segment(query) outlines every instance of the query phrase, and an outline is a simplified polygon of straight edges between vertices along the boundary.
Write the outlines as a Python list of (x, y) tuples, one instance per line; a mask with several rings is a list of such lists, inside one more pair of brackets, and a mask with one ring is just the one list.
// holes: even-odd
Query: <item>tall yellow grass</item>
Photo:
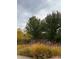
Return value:
[(48, 58), (50, 57), (57, 56), (61, 56), (61, 47), (56, 45), (52, 46), (44, 44), (36, 43), (35, 44), (29, 45), (18, 45), (17, 48), (18, 54), (26, 56), (34, 57), (37, 56), (44, 56)]

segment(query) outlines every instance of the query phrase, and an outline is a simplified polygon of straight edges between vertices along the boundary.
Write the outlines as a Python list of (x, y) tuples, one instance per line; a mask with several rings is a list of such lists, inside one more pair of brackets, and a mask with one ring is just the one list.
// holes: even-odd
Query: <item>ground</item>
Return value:
[[(23, 56), (18, 55), (17, 58), (18, 59), (31, 59), (31, 58)], [(48, 58), (51, 59), (62, 59), (59, 57), (54, 57), (52, 58)]]

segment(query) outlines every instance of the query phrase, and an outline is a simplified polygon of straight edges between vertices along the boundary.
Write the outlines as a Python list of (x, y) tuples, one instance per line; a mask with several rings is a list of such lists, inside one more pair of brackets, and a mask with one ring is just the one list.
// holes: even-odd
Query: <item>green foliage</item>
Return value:
[(48, 35), (47, 36), (49, 40), (53, 40), (53, 42), (57, 33), (57, 28), (58, 30), (61, 26), (61, 22), (60, 24), (61, 20), (60, 18), (61, 16), (59, 12), (56, 13), (54, 13), (47, 15), (48, 16), (44, 19), (46, 20), (46, 25), (47, 29), (46, 30)]
[(31, 39), (31, 35), (29, 33), (23, 32), (19, 27), (17, 30), (17, 44), (24, 44), (29, 43)]
[(25, 38), (26, 40), (30, 40), (32, 36), (30, 34), (26, 32), (25, 34)]
[(33, 39), (41, 38), (40, 37), (40, 32), (41, 34), (40, 29), (40, 20), (38, 19), (34, 16), (30, 18), (27, 24), (26, 28), (27, 32), (31, 34)]
[(61, 43), (61, 29), (58, 29), (55, 39), (56, 39), (56, 42)]
[(30, 33), (25, 32), (24, 36), (26, 44), (27, 43), (29, 43), (31, 41), (32, 35), (28, 34)]
[[(50, 41), (60, 42), (61, 38), (61, 13), (57, 11), (57, 12), (50, 14), (45, 17), (45, 19), (41, 20), (41, 21), (34, 16), (30, 18), (26, 26), (26, 31), (30, 34), (32, 35), (32, 39), (48, 39)], [(60, 35), (59, 33), (60, 31)]]
[(17, 31), (17, 38), (18, 40), (22, 40), (24, 38), (24, 34), (20, 28), (18, 28)]

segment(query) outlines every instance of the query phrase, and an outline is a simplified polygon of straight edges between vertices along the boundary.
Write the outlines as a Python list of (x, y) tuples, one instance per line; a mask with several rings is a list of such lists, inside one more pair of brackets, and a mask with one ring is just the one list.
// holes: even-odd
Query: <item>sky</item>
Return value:
[(27, 23), (29, 18), (33, 16), (35, 16), (41, 19), (45, 18), (47, 14), (53, 13), (52, 12), (57, 10), (60, 11), (61, 11), (61, 0), (17, 0), (17, 27), (23, 29), (25, 28), (26, 23)]

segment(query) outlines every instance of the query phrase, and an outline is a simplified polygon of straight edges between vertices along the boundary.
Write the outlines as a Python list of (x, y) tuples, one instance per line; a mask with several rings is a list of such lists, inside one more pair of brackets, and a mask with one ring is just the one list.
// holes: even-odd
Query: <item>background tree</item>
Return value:
[(31, 36), (32, 34), (32, 39), (48, 39), (49, 41), (53, 41), (57, 42), (61, 41), (61, 13), (57, 11), (58, 12), (55, 12), (46, 16), (45, 19), (44, 19), (40, 21), (40, 19), (38, 19), (34, 16), (30, 18), (29, 18), (28, 22), (26, 26), (26, 30), (28, 34), (29, 33)]
[(55, 38), (57, 34), (57, 28), (58, 30), (61, 26), (61, 22), (60, 24), (61, 20), (61, 14), (57, 11), (58, 12), (47, 15), (46, 19), (45, 17), (46, 23), (47, 30), (46, 28), (47, 33), (47, 37), (51, 42), (51, 40), (55, 41), (56, 39)]
[(17, 31), (17, 44), (22, 44), (24, 39), (24, 34), (20, 28), (18, 28)]
[(43, 39), (47, 39), (46, 32), (47, 34), (46, 30), (47, 28), (46, 27), (46, 23), (44, 18), (42, 21), (41, 19), (41, 26), (40, 24), (41, 30), (40, 29), (41, 33), (41, 38)]
[(61, 29), (58, 29), (57, 34), (55, 38), (57, 43), (61, 43)]
[(25, 43), (29, 43), (31, 40), (32, 36), (28, 33), (25, 31), (24, 34), (24, 39)]
[(34, 16), (32, 17), (28, 20), (28, 22), (26, 26), (27, 33), (31, 34), (32, 35), (32, 39), (39, 39), (40, 37), (41, 32), (40, 29), (41, 31), (40, 23), (40, 19), (38, 19)]
[(18, 40), (22, 40), (24, 38), (24, 34), (20, 28), (18, 28), (17, 31), (17, 38)]
[(58, 21), (58, 26), (57, 30), (56, 41), (57, 42), (61, 43), (61, 13), (57, 11), (57, 15)]

